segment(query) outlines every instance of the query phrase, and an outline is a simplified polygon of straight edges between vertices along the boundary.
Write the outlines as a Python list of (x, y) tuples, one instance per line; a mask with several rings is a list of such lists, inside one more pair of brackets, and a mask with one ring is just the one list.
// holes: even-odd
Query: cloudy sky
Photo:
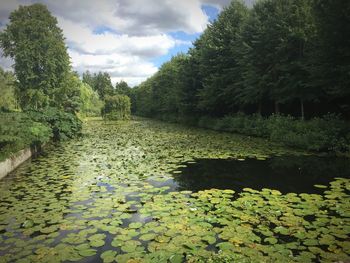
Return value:
[[(229, 4), (230, 0), (104, 0), (42, 0), (38, 1), (24, 0), (0, 0), (0, 30), (2, 30), (8, 21), (9, 14), (20, 5), (27, 5), (37, 2), (47, 5), (52, 14), (57, 17), (59, 25), (63, 30), (72, 64), (74, 69), (81, 73), (87, 70), (92, 72), (105, 71), (110, 74), (114, 83), (121, 80), (128, 82), (131, 87), (138, 84), (156, 72), (160, 65), (179, 52), (185, 52), (191, 47), (192, 43), (203, 31), (209, 22), (216, 18), (221, 9)], [(9, 59), (1, 57), (0, 66), (10, 69), (12, 63)], [(245, 0), (249, 5), (252, 0)]]

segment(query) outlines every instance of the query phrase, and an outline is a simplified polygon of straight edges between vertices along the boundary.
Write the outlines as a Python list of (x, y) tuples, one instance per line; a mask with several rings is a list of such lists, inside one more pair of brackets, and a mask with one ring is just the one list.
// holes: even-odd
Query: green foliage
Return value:
[(17, 102), (15, 91), (15, 79), (14, 75), (10, 72), (8, 72), (4, 71), (0, 66), (0, 95), (1, 93), (0, 100), (0, 110), (5, 111), (14, 110), (18, 109)]
[(114, 92), (115, 94), (126, 95), (130, 97), (131, 89), (125, 81), (121, 81), (117, 83), (116, 83)]
[(216, 21), (208, 27), (201, 37), (195, 44), (195, 48), (193, 54), (198, 61), (202, 85), (198, 92), (199, 100), (198, 107), (212, 114), (220, 114), (231, 110), (236, 106), (235, 95), (235, 91), (239, 85), (239, 79), (235, 76), (239, 75), (238, 53), (241, 44), (240, 35), (248, 14), (248, 8), (240, 1), (233, 0), (227, 8), (225, 8)]
[(113, 84), (112, 86), (110, 75), (106, 72), (101, 72), (92, 74), (88, 71), (86, 71), (83, 75), (83, 82), (91, 86), (93, 90), (97, 91), (101, 99), (104, 100), (105, 97), (113, 94), (114, 93)]
[(102, 110), (102, 115), (105, 119), (114, 120), (126, 120), (130, 119), (131, 109), (131, 104), (130, 99), (128, 96), (124, 95), (114, 95), (112, 96), (106, 96), (105, 99), (105, 104)]
[(240, 113), (219, 119), (207, 117), (203, 117), (198, 121), (198, 126), (215, 130), (231, 132), (260, 137), (267, 138), (272, 141), (284, 144), (284, 145), (312, 151), (350, 151), (349, 124), (339, 119), (339, 117), (333, 114), (326, 115), (321, 118), (316, 118), (306, 121), (296, 119), (290, 116), (273, 115), (265, 119), (259, 115), (245, 115)]
[[(186, 54), (181, 54), (164, 63), (156, 73), (132, 91), (132, 110), (137, 115), (151, 117), (169, 121), (185, 121), (189, 124), (199, 123), (200, 126), (264, 137), (291, 146), (312, 150), (344, 150), (348, 148), (345, 134), (349, 133), (339, 119), (350, 117), (349, 77), (350, 53), (349, 34), (349, 1), (287, 0), (265, 0), (256, 2), (253, 8), (248, 8), (240, 1), (233, 1), (204, 32), (195, 42), (193, 48)], [(300, 120), (309, 119), (304, 123), (290, 117), (279, 117), (280, 113), (293, 116), (300, 116)], [(326, 119), (320, 117), (330, 112), (334, 112), (340, 116), (330, 115)], [(259, 115), (269, 117), (267, 120)]]
[(92, 89), (90, 85), (86, 83), (81, 83), (80, 87), (80, 94), (81, 104), (78, 112), (84, 116), (100, 116), (102, 107), (103, 107), (103, 103), (100, 99), (98, 93)]
[(30, 118), (28, 114), (22, 113), (0, 113), (0, 153), (0, 160), (7, 158), (11, 153), (15, 153), (20, 150), (26, 147), (40, 145), (49, 141), (52, 136), (52, 130), (47, 125), (43, 123), (37, 122)]
[(227, 116), (223, 118), (216, 122), (214, 128), (217, 130), (227, 131), (230, 132), (235, 132), (254, 136), (261, 137), (268, 137), (269, 133), (267, 127), (267, 123), (266, 119), (261, 116), (257, 114), (251, 115), (246, 115), (242, 113), (238, 113), (232, 116)]
[(81, 101), (80, 86), (83, 84), (76, 73), (70, 73), (66, 77), (59, 88), (55, 89), (53, 95), (54, 99), (51, 104), (52, 106), (60, 109), (66, 112), (74, 113), (80, 111)]
[(69, 138), (72, 138), (80, 132), (82, 127), (82, 123), (75, 114), (64, 112), (56, 108), (51, 107), (46, 109), (43, 111), (33, 111), (27, 112), (30, 118), (38, 122), (43, 123), (47, 125), (51, 128), (53, 135), (53, 140), (65, 140)]
[(334, 1), (330, 0), (315, 0), (313, 4), (313, 9), (315, 16), (317, 31), (317, 37), (315, 40), (315, 46), (312, 59), (313, 67), (310, 67), (314, 88), (322, 88), (327, 94), (330, 100), (334, 101), (345, 110), (349, 111), (350, 107), (349, 103), (350, 99), (350, 80), (349, 76), (350, 68), (350, 38), (348, 37), (350, 34), (350, 2), (345, 0)]
[(0, 159), (6, 159), (9, 155), (27, 147), (41, 146), (43, 144), (48, 142), (52, 139), (57, 141), (72, 138), (80, 132), (82, 127), (81, 122), (74, 114), (63, 112), (55, 108), (48, 108), (44, 111), (14, 112), (5, 113), (0, 113)]
[(4, 51), (4, 55), (10, 57), (15, 60), (14, 69), (18, 82), (17, 82), (19, 101), (22, 109), (30, 108), (39, 109), (55, 103), (56, 96), (54, 96), (56, 89), (60, 89), (64, 82), (70, 70), (70, 65), (69, 58), (61, 29), (57, 25), (57, 19), (51, 15), (46, 6), (39, 4), (34, 4), (27, 6), (21, 6), (10, 14), (9, 21), (3, 32), (0, 33), (0, 45)]

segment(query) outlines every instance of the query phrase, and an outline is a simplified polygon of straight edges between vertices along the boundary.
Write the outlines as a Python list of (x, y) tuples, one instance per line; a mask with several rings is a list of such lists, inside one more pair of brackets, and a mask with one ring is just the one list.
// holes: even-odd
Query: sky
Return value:
[[(230, 0), (99, 0), (41, 0), (37, 1), (29, 0), (0, 0), (0, 31), (4, 29), (8, 21), (9, 14), (20, 5), (29, 5), (35, 3), (43, 3), (58, 20), (58, 26), (62, 29), (71, 59), (72, 67), (81, 74), (85, 71), (96, 72), (103, 71), (109, 73), (113, 83), (124, 80), (131, 86), (137, 85), (155, 73), (161, 65), (179, 52), (186, 53), (194, 41), (204, 30), (209, 23), (216, 19), (220, 11), (229, 4)], [(0, 66), (9, 71), (13, 63), (10, 59), (0, 56)], [(253, 0), (244, 0), (249, 7)]]

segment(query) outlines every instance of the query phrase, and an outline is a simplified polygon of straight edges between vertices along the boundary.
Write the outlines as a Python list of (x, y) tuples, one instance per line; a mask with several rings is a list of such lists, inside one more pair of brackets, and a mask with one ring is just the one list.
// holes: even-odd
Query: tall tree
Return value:
[(5, 55), (15, 60), (14, 68), (18, 81), (18, 87), (20, 103), (23, 108), (31, 107), (38, 108), (43, 107), (55, 100), (54, 94), (55, 89), (60, 88), (70, 70), (70, 63), (62, 31), (57, 25), (57, 19), (53, 17), (47, 8), (41, 4), (34, 4), (29, 6), (21, 6), (10, 14), (9, 22), (3, 32), (0, 33), (0, 43)]
[(0, 110), (13, 110), (17, 108), (18, 108), (16, 96), (15, 83), (15, 77), (12, 72), (10, 72), (4, 71), (0, 66), (0, 95), (1, 93), (0, 100)]
[(122, 95), (126, 95), (130, 97), (130, 93), (131, 89), (125, 81), (121, 80), (121, 81), (116, 83), (115, 88), (115, 93), (118, 94)]
[(200, 73), (203, 79), (203, 88), (199, 93), (200, 99), (199, 106), (203, 109), (215, 114), (220, 115), (226, 114), (236, 108), (234, 95), (240, 76), (237, 60), (238, 56), (236, 51), (240, 44), (240, 35), (244, 24), (248, 14), (248, 10), (242, 1), (234, 0), (228, 7), (224, 9), (215, 22), (207, 28), (205, 32), (195, 44), (195, 48), (197, 49), (200, 69)]
[(90, 73), (90, 72), (88, 69), (87, 71), (83, 73), (82, 77), (82, 81), (87, 84), (91, 87), (94, 87), (95, 85), (95, 75)]
[(86, 71), (83, 75), (83, 82), (89, 85), (93, 88), (93, 90), (97, 91), (99, 95), (102, 100), (108, 95), (113, 95), (114, 91), (110, 76), (107, 72), (100, 72), (92, 74), (88, 71)]
[(313, 77), (313, 85), (318, 89), (324, 90), (327, 95), (328, 100), (334, 103), (344, 112), (346, 112), (350, 115), (350, 41), (350, 1), (346, 0), (315, 0), (313, 8), (316, 20), (317, 34), (315, 41), (315, 47), (313, 56), (312, 67), (309, 68)]

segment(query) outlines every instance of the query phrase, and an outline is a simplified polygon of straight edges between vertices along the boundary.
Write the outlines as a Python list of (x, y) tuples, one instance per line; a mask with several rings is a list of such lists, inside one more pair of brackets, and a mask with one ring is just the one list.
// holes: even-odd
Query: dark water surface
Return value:
[[(171, 187), (176, 190), (187, 190), (196, 191), (214, 188), (219, 189), (231, 189), (237, 192), (241, 192), (243, 188), (251, 188), (256, 190), (260, 190), (264, 188), (275, 189), (283, 193), (323, 193), (322, 188), (318, 188), (313, 185), (328, 185), (335, 177), (350, 178), (350, 162), (348, 158), (340, 158), (329, 156), (325, 157), (309, 156), (279, 156), (263, 160), (259, 160), (250, 158), (244, 160), (228, 159), (199, 159), (194, 162), (188, 163), (184, 163), (185, 167), (178, 169), (174, 175), (174, 180), (175, 186)], [(169, 182), (170, 187), (173, 183)]]

